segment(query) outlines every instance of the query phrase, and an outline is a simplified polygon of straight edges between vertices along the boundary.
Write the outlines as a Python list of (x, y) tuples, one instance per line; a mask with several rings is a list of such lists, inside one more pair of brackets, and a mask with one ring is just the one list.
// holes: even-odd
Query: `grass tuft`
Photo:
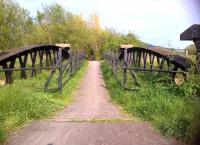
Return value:
[(109, 90), (111, 95), (112, 100), (116, 102), (122, 106), (125, 111), (138, 118), (144, 120), (149, 121), (166, 136), (173, 136), (184, 141), (188, 143), (199, 144), (200, 126), (200, 94), (194, 92), (200, 91), (195, 89), (198, 88), (198, 84), (193, 81), (192, 79), (184, 83), (180, 86), (178, 86), (173, 83), (167, 83), (169, 78), (165, 75), (161, 75), (150, 73), (138, 73), (138, 78), (142, 86), (138, 91), (125, 91), (108, 66), (105, 62), (102, 62), (101, 66), (104, 79)]
[[(14, 81), (14, 83), (10, 85), (1, 86), (0, 89), (0, 143), (3, 143), (6, 139), (11, 131), (13, 131), (17, 128), (20, 127), (26, 123), (31, 121), (45, 118), (53, 116), (57, 111), (63, 108), (71, 102), (73, 101), (72, 96), (73, 92), (79, 85), (81, 79), (85, 72), (87, 68), (87, 63), (85, 63), (83, 67), (78, 71), (76, 73), (67, 83), (63, 88), (62, 96), (58, 93), (52, 93), (44, 92), (42, 88), (46, 79), (50, 73), (45, 71), (38, 75), (34, 78), (28, 78), (25, 80), (18, 79)], [(53, 81), (52, 85), (56, 85), (56, 81)]]

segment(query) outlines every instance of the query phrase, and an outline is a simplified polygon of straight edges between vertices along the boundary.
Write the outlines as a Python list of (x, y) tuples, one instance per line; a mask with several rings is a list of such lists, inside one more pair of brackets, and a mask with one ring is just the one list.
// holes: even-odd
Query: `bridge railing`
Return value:
[[(79, 51), (71, 52), (69, 54), (69, 58), (65, 60), (62, 54), (62, 50), (60, 49), (58, 53), (58, 59), (56, 63), (56, 64), (51, 71), (51, 72), (44, 85), (44, 89), (47, 91), (60, 91), (60, 93), (62, 93), (62, 89), (64, 85), (68, 82), (68, 80), (72, 78), (75, 73), (80, 69), (84, 62), (85, 58), (85, 53), (83, 51)], [(58, 84), (57, 88), (49, 88), (49, 85), (52, 79), (56, 72), (57, 69), (58, 71), (58, 76), (57, 81), (58, 79)]]
[[(47, 90), (58, 90), (62, 91), (62, 86), (67, 82), (65, 81), (63, 82), (64, 78), (68, 81), (73, 75), (82, 65), (84, 61), (85, 57), (85, 53), (82, 51), (71, 51), (70, 47), (61, 47), (57, 45), (40, 45), (38, 46), (31, 46), (23, 48), (10, 50), (7, 52), (0, 53), (0, 77), (1, 79), (5, 79), (5, 84), (9, 84), (13, 82), (14, 78), (18, 77), (19, 73), (22, 79), (26, 79), (28, 77), (35, 77), (37, 74), (42, 72), (42, 70), (50, 70), (50, 74), (46, 81), (44, 85), (44, 89)], [(58, 71), (57, 77), (58, 75), (58, 87), (53, 89), (48, 87), (53, 77)], [(68, 77), (67, 79), (65, 78)]]
[[(104, 57), (107, 62), (112, 69), (113, 72), (120, 82), (125, 89), (132, 90), (138, 89), (141, 85), (139, 81), (138, 80), (136, 72), (152, 72), (150, 73), (156, 72), (160, 74), (161, 73), (166, 73), (170, 75), (171, 79), (175, 79), (176, 74), (182, 74), (184, 78), (185, 77), (186, 77), (188, 66), (186, 59), (180, 56), (176, 56), (170, 55), (159, 49), (152, 50), (143, 48), (137, 48), (132, 47), (134, 48), (124, 49), (120, 49), (120, 51), (109, 51), (105, 53), (104, 52)], [(134, 84), (134, 88), (130, 87), (129, 83), (130, 84)]]

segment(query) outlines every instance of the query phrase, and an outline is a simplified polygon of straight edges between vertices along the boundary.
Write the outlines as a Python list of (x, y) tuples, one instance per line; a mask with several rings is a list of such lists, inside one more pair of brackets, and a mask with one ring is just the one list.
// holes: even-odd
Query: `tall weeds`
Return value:
[(137, 74), (141, 84), (139, 91), (125, 91), (121, 86), (119, 82), (113, 74), (106, 63), (104, 61), (101, 66), (104, 78), (107, 86), (111, 94), (112, 99), (117, 102), (129, 113), (145, 121), (149, 121), (166, 136), (173, 136), (184, 141), (188, 143), (199, 144), (198, 140), (200, 135), (200, 101), (199, 86), (199, 82), (195, 76), (190, 76), (187, 82), (184, 82), (182, 85), (178, 86), (173, 83), (168, 83), (168, 77), (165, 75), (161, 75), (150, 73), (139, 73)]

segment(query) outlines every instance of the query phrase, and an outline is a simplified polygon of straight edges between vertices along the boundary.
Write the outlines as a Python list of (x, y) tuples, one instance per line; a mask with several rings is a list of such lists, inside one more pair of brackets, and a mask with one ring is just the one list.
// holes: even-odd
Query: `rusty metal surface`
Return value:
[(191, 61), (186, 58), (183, 57), (178, 55), (173, 55), (174, 59), (173, 62), (174, 60), (174, 64), (175, 63), (182, 67), (183, 69), (188, 70), (191, 66)]
[(160, 47), (143, 48), (141, 48), (143, 47), (131, 47), (133, 48), (129, 48), (128, 51), (128, 52), (137, 51), (146, 52), (151, 53), (162, 58), (164, 58), (170, 60), (171, 60), (172, 63), (179, 66), (180, 68), (184, 70), (188, 70), (191, 66), (191, 61), (188, 59), (182, 56), (177, 55), (171, 52), (172, 51), (167, 51), (167, 50)]
[(151, 49), (150, 48), (146, 48), (150, 51), (156, 52), (156, 53), (161, 55), (167, 58), (168, 59), (172, 60), (172, 63), (174, 63), (178, 65), (183, 69), (186, 70), (190, 68), (191, 64), (190, 60), (189, 60), (186, 58), (182, 56), (178, 55), (166, 50), (167, 49), (163, 49), (159, 47), (155, 47)]
[[(0, 55), (0, 66), (2, 67), (1, 71), (4, 72), (5, 76), (5, 83), (8, 84), (12, 83), (13, 79), (12, 78), (13, 71), (18, 70), (22, 71), (20, 77), (24, 79), (27, 78), (26, 70), (31, 70), (31, 72), (30, 76), (32, 77), (36, 76), (36, 68), (40, 73), (44, 68), (49, 69), (57, 63), (58, 58), (59, 50), (62, 52), (61, 59), (62, 57), (63, 61), (69, 59), (70, 55), (70, 50), (69, 52), (70, 46), (68, 45), (64, 45), (60, 46), (54, 45), (34, 45), (30, 46), (24, 47), (19, 48), (11, 49), (5, 52), (1, 52)], [(82, 53), (75, 54), (76, 58), (75, 62), (79, 61), (79, 57), (76, 56), (81, 56), (81, 62), (82, 60)], [(18, 60), (19, 67), (15, 65)], [(27, 64), (29, 64), (29, 67), (27, 67)], [(78, 64), (76, 68), (78, 68)], [(39, 64), (39, 67), (35, 67), (38, 66)], [(29, 62), (28, 60), (29, 57)]]
[(52, 47), (56, 49), (57, 49), (60, 47), (56, 45), (32, 45), (30, 46), (17, 48), (6, 50), (8, 51), (2, 52), (0, 54), (0, 64), (2, 61), (6, 61), (14, 57), (16, 57), (20, 54), (22, 53), (31, 52), (35, 50), (42, 49), (47, 49)]

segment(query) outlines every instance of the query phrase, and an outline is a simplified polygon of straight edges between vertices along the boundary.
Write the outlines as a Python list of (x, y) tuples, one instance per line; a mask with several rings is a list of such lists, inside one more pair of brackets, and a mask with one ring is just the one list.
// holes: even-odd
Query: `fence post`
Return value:
[(117, 75), (118, 69), (118, 56), (116, 50), (114, 54), (115, 58), (115, 72)]
[(78, 51), (76, 51), (76, 58), (75, 63), (76, 61), (75, 73), (77, 71), (78, 67)]
[[(12, 82), (12, 76), (13, 70), (6, 70), (4, 71), (6, 78), (5, 84), (11, 84)], [(10, 64), (7, 64), (6, 62), (2, 64), (3, 69), (13, 69), (15, 64), (16, 58), (13, 58), (10, 62)]]
[(123, 71), (123, 85), (124, 89), (127, 88), (127, 49), (124, 49), (124, 56), (123, 60), (124, 58)]
[(71, 51), (70, 56), (70, 76), (74, 75), (73, 74), (73, 53)]
[[(194, 42), (197, 50), (196, 63), (196, 70), (199, 75), (200, 73), (200, 39), (195, 41)], [(200, 37), (200, 36), (199, 35), (199, 37)]]
[(112, 61), (113, 69), (113, 73), (116, 74), (115, 69), (116, 65), (115, 64), (115, 51), (113, 49), (112, 55), (113, 63)]
[(58, 58), (60, 61), (59, 66), (59, 70), (58, 83), (58, 88), (60, 93), (62, 93), (62, 48), (59, 48), (58, 57)]
[(113, 73), (114, 73), (114, 54), (112, 49), (111, 51), (111, 65)]

